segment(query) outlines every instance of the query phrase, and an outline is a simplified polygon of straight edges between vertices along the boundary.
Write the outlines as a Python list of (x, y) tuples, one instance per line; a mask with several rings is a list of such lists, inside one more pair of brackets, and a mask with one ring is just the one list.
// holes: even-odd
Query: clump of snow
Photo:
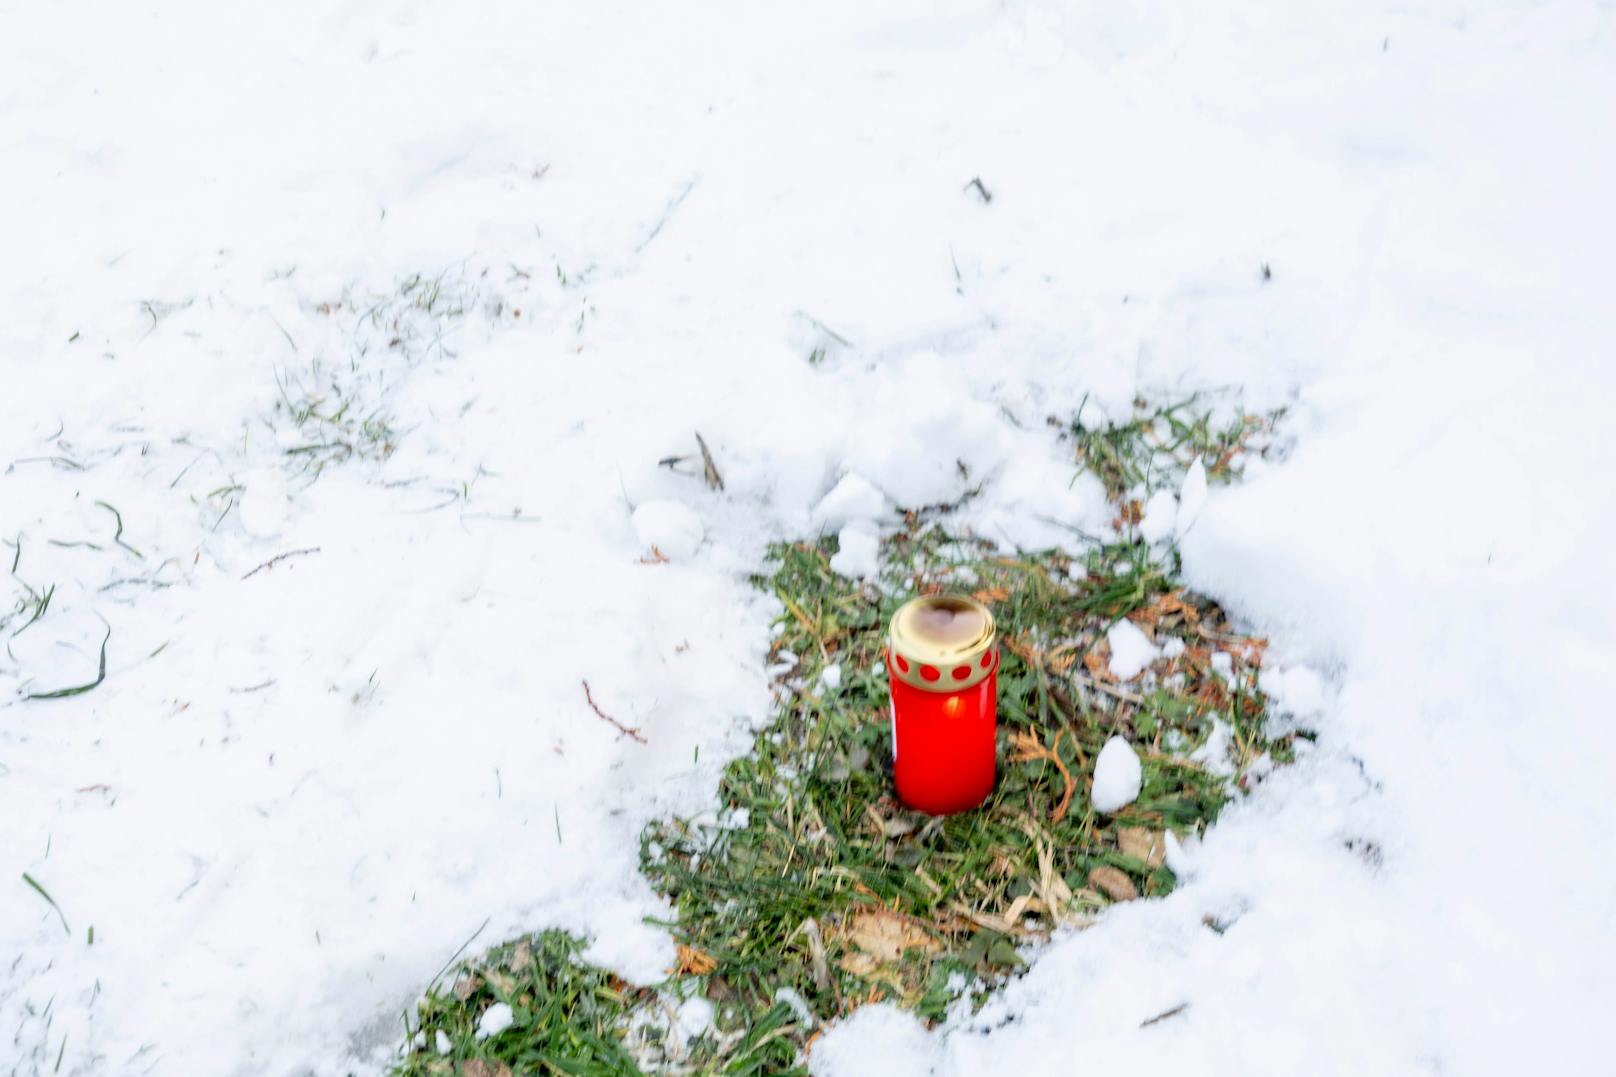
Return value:
[(826, 690), (834, 692), (840, 688), (842, 681), (842, 666), (838, 663), (833, 663), (823, 668), (820, 675), (821, 682)]
[(1158, 490), (1147, 500), (1139, 526), (1139, 533), (1146, 542), (1154, 544), (1170, 537), (1174, 534), (1178, 513), (1178, 499), (1174, 492), (1169, 490)]
[(1320, 676), (1306, 665), (1285, 666), (1264, 666), (1259, 673), (1259, 687), (1270, 698), (1271, 710), (1288, 714), (1299, 719), (1310, 719), (1316, 716), (1325, 708), (1325, 688)]
[(1207, 498), (1208, 490), (1206, 470), (1201, 458), (1197, 457), (1189, 467), (1183, 480), (1179, 495), (1175, 523), (1176, 532), (1181, 536), (1193, 525), (1203, 509)]
[(1154, 661), (1158, 653), (1157, 649), (1144, 632), (1125, 618), (1119, 620), (1107, 630), (1107, 639), (1110, 649), (1109, 669), (1118, 680), (1127, 681), (1136, 677)]
[(832, 570), (846, 577), (872, 579), (877, 576), (879, 564), (879, 535), (874, 525), (865, 521), (858, 521), (843, 527), (838, 534), (838, 551), (829, 559)]
[(480, 1017), (475, 1033), (475, 1038), (480, 1041), (496, 1036), (510, 1028), (514, 1024), (515, 1018), (512, 1006), (502, 1002), (496, 1002), (488, 1007)]
[(672, 560), (684, 560), (694, 555), (702, 543), (704, 530), (701, 518), (693, 509), (679, 502), (668, 500), (650, 500), (637, 506), (632, 517), (636, 533), (642, 545), (648, 549), (654, 548)]
[(856, 472), (849, 472), (814, 506), (813, 519), (816, 525), (831, 530), (838, 530), (853, 521), (879, 519), (887, 512), (888, 504), (885, 495), (862, 475)]
[(1094, 809), (1104, 814), (1112, 814), (1131, 803), (1138, 797), (1142, 784), (1142, 765), (1132, 746), (1121, 736), (1112, 736), (1103, 746), (1095, 762), (1091, 799)]
[(810, 1073), (819, 1077), (931, 1077), (938, 1049), (922, 1022), (913, 1015), (885, 1002), (861, 1007), (850, 1016), (829, 1026), (824, 1036), (816, 1042), (809, 1058)]
[(453, 1046), (451, 1039), (442, 1029), (435, 1030), (434, 1043), (434, 1047), (437, 1053), (441, 1056), (445, 1056), (451, 1053)]
[(1176, 658), (1184, 653), (1187, 647), (1183, 639), (1176, 636), (1169, 636), (1160, 646), (1161, 657), (1168, 659)]

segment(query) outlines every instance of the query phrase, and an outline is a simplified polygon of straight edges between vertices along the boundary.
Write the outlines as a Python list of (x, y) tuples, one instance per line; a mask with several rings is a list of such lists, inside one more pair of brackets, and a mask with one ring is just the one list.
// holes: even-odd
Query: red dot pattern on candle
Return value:
[(939, 672), (935, 667), (928, 665), (923, 665), (920, 671), (922, 678), (929, 682), (934, 682), (938, 680), (940, 676)]
[(971, 675), (973, 669), (968, 665), (961, 665), (954, 668), (951, 675), (956, 681), (963, 681)]
[(896, 657), (896, 663), (900, 671), (905, 673), (909, 672), (910, 667), (908, 662), (901, 654)]
[(984, 653), (980, 662), (981, 667), (985, 669), (989, 667), (992, 661), (993, 653), (991, 649)]

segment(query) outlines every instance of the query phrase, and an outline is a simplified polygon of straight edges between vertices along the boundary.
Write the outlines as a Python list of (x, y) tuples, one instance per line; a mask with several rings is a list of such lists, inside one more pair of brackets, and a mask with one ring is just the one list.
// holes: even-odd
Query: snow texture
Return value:
[(1178, 516), (1179, 500), (1172, 490), (1158, 490), (1147, 500), (1139, 526), (1139, 535), (1147, 542), (1153, 544), (1174, 536)]
[(474, 1037), (480, 1041), (499, 1035), (515, 1023), (515, 1015), (511, 1006), (502, 1002), (492, 1004), (480, 1017)]
[(1104, 814), (1112, 814), (1131, 803), (1138, 797), (1142, 783), (1142, 766), (1137, 754), (1130, 744), (1121, 736), (1112, 736), (1103, 746), (1095, 761), (1091, 799), (1094, 809)]
[(632, 519), (635, 530), (641, 544), (674, 560), (684, 560), (694, 556), (705, 536), (700, 516), (688, 506), (669, 500), (652, 500), (639, 505), (634, 511)]
[(838, 551), (830, 558), (830, 567), (836, 572), (849, 577), (871, 579), (877, 575), (879, 566), (879, 531), (872, 523), (861, 521), (844, 526), (838, 534)]
[(1121, 681), (1128, 681), (1138, 676), (1158, 656), (1158, 650), (1142, 630), (1126, 619), (1118, 621), (1108, 629), (1106, 638), (1110, 648), (1109, 671)]
[(816, 1077), (931, 1077), (936, 1060), (936, 1047), (927, 1034), (925, 1027), (918, 1019), (887, 1002), (860, 1007), (818, 1044), (810, 1057), (810, 1072)]
[(1203, 460), (1198, 456), (1191, 464), (1184, 477), (1179, 494), (1175, 525), (1177, 533), (1181, 536), (1195, 523), (1208, 499), (1207, 476)]
[[(452, 954), (545, 926), (586, 933), (590, 959), (647, 984), (674, 961), (665, 906), (637, 871), (637, 836), (649, 817), (711, 810), (719, 776), (771, 708), (765, 660), (777, 604), (748, 585), (770, 540), (838, 533), (842, 571), (872, 573), (875, 529), (899, 509), (958, 504), (950, 523), (1013, 549), (1115, 537), (1100, 482), (1073, 474), (1069, 423), (1128, 422), (1133, 404), (1239, 385), (1225, 418), (1282, 407), (1288, 449), (1203, 496), (1187, 481), (1173, 521), (1187, 579), (1266, 637), (1275, 717), (1310, 736), (1199, 840), (1167, 841), (1180, 888), (1054, 940), (983, 1009), (931, 1029), (884, 1006), (862, 1007), (814, 1045), (816, 1074), (1092, 1072), (1272, 1074), (1600, 1072), (1615, 985), (1609, 668), (1616, 637), (1609, 253), (1616, 248), (1616, 145), (1604, 133), (1616, 86), (1616, 13), (1596, 2), (1055, 5), (1039, 0), (691, 7), (337, 0), (238, 6), (160, 0), (138, 5), (11, 4), (0, 41), (0, 298), (0, 618), (54, 587), (48, 613), (0, 648), (0, 866), (0, 1017), (7, 1073), (365, 1074), (386, 1068), (404, 1010)], [(690, 468), (701, 430), (724, 489)], [(82, 695), (28, 699), (93, 680), (107, 639), (106, 680)], [(855, 473), (884, 495), (830, 498)]]
[(859, 473), (847, 473), (818, 503), (813, 510), (814, 521), (827, 530), (835, 531), (854, 521), (877, 521), (887, 513), (886, 496)]

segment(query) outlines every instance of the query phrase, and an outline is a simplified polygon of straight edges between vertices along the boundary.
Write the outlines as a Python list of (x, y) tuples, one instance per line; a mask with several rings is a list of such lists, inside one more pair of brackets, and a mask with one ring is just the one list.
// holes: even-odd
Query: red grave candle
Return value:
[(891, 697), (895, 781), (899, 798), (909, 807), (936, 815), (974, 809), (989, 795), (995, 778), (997, 655), (993, 617), (985, 606), (966, 597), (939, 595), (914, 599), (899, 609), (891, 622), (887, 660)]

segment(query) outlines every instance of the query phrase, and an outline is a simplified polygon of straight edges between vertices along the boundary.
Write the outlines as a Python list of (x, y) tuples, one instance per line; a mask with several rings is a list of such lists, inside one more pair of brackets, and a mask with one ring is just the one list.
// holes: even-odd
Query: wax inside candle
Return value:
[(985, 618), (979, 610), (969, 605), (949, 603), (945, 602), (920, 608), (914, 615), (913, 628), (916, 636), (945, 647), (961, 645), (979, 638), (985, 629)]

